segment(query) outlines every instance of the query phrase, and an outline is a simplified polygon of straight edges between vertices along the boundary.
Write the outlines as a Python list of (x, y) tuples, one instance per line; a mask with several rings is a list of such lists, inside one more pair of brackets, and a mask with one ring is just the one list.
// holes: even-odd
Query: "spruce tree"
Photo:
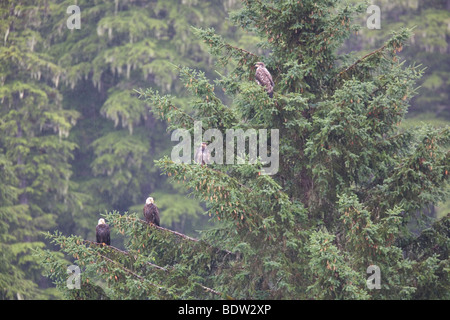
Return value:
[[(403, 29), (393, 33), (379, 49), (353, 60), (336, 52), (347, 38), (359, 29), (352, 22), (356, 14), (363, 12), (364, 6), (354, 6), (336, 0), (275, 1), (247, 0), (230, 17), (235, 24), (261, 38), (260, 47), (267, 53), (263, 56), (229, 44), (212, 29), (193, 29), (213, 55), (218, 56), (218, 79), (210, 80), (203, 72), (183, 66), (178, 67), (180, 78), (191, 97), (189, 112), (177, 103), (176, 98), (152, 89), (138, 90), (142, 98), (152, 106), (152, 113), (167, 122), (168, 130), (185, 129), (192, 135), (197, 122), (201, 122), (203, 130), (216, 129), (223, 133), (228, 129), (279, 130), (279, 171), (273, 175), (264, 174), (264, 161), (241, 164), (233, 151), (233, 164), (214, 163), (206, 165), (178, 162), (168, 157), (158, 160), (157, 165), (170, 179), (184, 186), (192, 196), (204, 202), (211, 220), (217, 222), (217, 227), (203, 232), (198, 240), (168, 229), (145, 224), (141, 212), (121, 213), (114, 211), (103, 215), (116, 234), (125, 235), (125, 251), (112, 246), (102, 246), (78, 236), (47, 235), (80, 269), (80, 289), (67, 289), (67, 263), (49, 251), (40, 251), (40, 257), (50, 276), (68, 298), (157, 299), (217, 298), (264, 299), (449, 299), (448, 255), (449, 217), (431, 223), (421, 212), (425, 207), (444, 199), (450, 163), (448, 148), (450, 135), (448, 127), (441, 129), (423, 127), (401, 131), (398, 125), (404, 118), (422, 72), (421, 68), (400, 59), (398, 54), (411, 36), (411, 30)], [(256, 61), (263, 61), (272, 74), (275, 84), (273, 100), (254, 80)], [(380, 271), (380, 288), (374, 288), (368, 279), (373, 268)], [(234, 150), (224, 148), (223, 160)], [(277, 151), (273, 143), (268, 147), (274, 155)], [(218, 96), (226, 93), (228, 104)], [(266, 141), (274, 142), (271, 132)]]
[(43, 292), (38, 289), (37, 282), (43, 282), (40, 267), (33, 253), (33, 249), (45, 246), (44, 238), (40, 232), (51, 230), (56, 224), (57, 216), (72, 209), (69, 193), (69, 180), (72, 172), (69, 162), (76, 145), (66, 139), (78, 116), (76, 111), (63, 109), (62, 98), (58, 88), (59, 77), (65, 72), (53, 62), (45, 52), (45, 39), (42, 33), (46, 14), (46, 1), (23, 1), (19, 3), (12, 1), (3, 1), (0, 6), (2, 42), (0, 46), (0, 102), (0, 153), (2, 176), (2, 185), (0, 199), (0, 215), (2, 219), (1, 241), (2, 261), (2, 281), (0, 281), (0, 297), (6, 299), (30, 299), (42, 297)]

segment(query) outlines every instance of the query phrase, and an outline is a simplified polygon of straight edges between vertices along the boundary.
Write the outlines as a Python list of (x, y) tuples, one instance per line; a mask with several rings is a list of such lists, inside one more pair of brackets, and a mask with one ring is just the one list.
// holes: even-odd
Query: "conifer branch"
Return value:
[[(140, 90), (133, 89), (135, 92), (139, 94), (139, 98), (143, 97), (147, 100), (153, 100), (152, 102), (154, 106), (156, 106), (161, 114), (159, 114), (162, 119), (165, 119), (164, 114), (163, 115), (164, 110), (161, 106), (161, 104), (158, 104), (154, 102), (155, 98), (153, 98), (149, 97), (150, 94), (146, 92), (138, 91)], [(193, 124), (195, 122), (199, 120), (194, 118), (194, 117), (187, 113), (183, 110), (175, 106), (175, 105), (171, 103), (166, 107), (169, 111), (172, 109), (178, 112), (184, 116), (190, 119)], [(160, 99), (159, 94), (157, 99)], [(154, 94), (154, 91), (150, 93)]]
[[(122, 250), (114, 246), (110, 245), (105, 245), (106, 247), (116, 251), (125, 255), (129, 255), (129, 252), (127, 251)], [(163, 267), (157, 265), (147, 261), (146, 264), (163, 271), (167, 271), (167, 269)], [(93, 241), (87, 240), (81, 240), (85, 243), (91, 244), (97, 246), (102, 246), (102, 244)]]
[[(143, 281), (145, 280), (145, 278), (137, 274), (131, 270), (127, 268), (118, 262), (111, 259), (107, 257), (96, 251), (96, 254), (105, 260), (118, 266), (125, 271)], [(206, 291), (220, 296), (224, 295), (220, 292), (196, 282), (193, 284), (197, 285)], [(161, 271), (168, 273), (170, 270), (147, 261), (145, 263), (150, 266)], [(104, 245), (108, 248), (116, 251), (120, 253), (129, 256), (131, 254), (127, 251), (125, 251), (111, 245)], [(99, 247), (103, 245), (93, 241), (87, 240), (82, 240), (82, 242), (95, 245)], [(199, 240), (184, 235), (180, 233), (174, 232), (179, 236), (183, 236), (188, 237), (190, 240), (197, 241)], [(156, 287), (161, 290), (167, 290), (163, 287), (161, 287), (149, 282), (152, 285)], [(138, 219), (143, 223), (148, 223), (144, 221), (139, 219)], [(154, 225), (154, 227), (159, 228), (158, 226)], [(172, 231), (168, 229), (162, 228), (169, 231)]]
[(368, 54), (367, 54), (348, 67), (344, 70), (339, 73), (340, 76), (345, 73), (354, 68), (360, 63), (372, 56), (382, 52), (390, 46), (393, 50), (394, 54), (398, 52), (402, 51), (404, 41), (409, 38), (409, 32), (413, 29), (404, 29), (398, 34), (394, 34), (394, 36), (384, 45), (378, 49)]
[[(98, 252), (95, 253), (103, 259), (118, 266), (120, 268), (126, 272), (134, 276), (142, 281), (143, 281), (147, 280), (143, 277), (130, 270), (118, 262), (111, 259), (103, 255)], [(148, 283), (157, 288), (161, 290), (167, 290), (166, 288), (162, 287), (150, 282), (148, 282)]]
[(247, 50), (237, 47), (233, 46), (229, 44), (225, 44), (226, 49), (230, 51), (237, 51), (243, 53), (243, 54), (251, 56), (255, 58), (259, 59), (259, 56)]
[[(203, 241), (172, 230), (146, 222), (146, 221), (141, 219), (127, 216), (121, 216), (124, 217), (128, 220), (136, 221), (144, 225), (148, 225), (159, 230), (173, 234), (179, 237), (189, 241), (197, 242), (201, 242), (212, 248), (225, 252), (227, 254), (234, 254), (230, 251), (225, 249), (216, 248), (210, 245)], [(126, 252), (120, 250), (116, 248), (117, 250), (123, 252), (121, 253), (125, 253)]]
[(162, 231), (171, 233), (176, 235), (177, 236), (190, 241), (198, 242), (199, 240), (197, 239), (178, 232), (159, 226), (158, 226), (154, 224), (148, 223), (144, 220), (137, 218), (126, 216), (122, 216), (122, 218), (124, 218), (128, 220), (135, 221), (139, 222), (145, 225), (150, 225), (150, 226)]
[[(271, 6), (270, 7), (266, 4), (264, 4), (259, 0), (253, 0), (257, 3), (258, 3), (261, 8), (268, 8), (271, 10), (266, 10), (266, 12), (275, 12), (279, 14), (283, 13), (278, 9)], [(250, 1), (245, 1), (245, 2), (247, 6), (251, 6), (252, 5), (248, 2)]]
[(386, 50), (387, 45), (383, 45), (383, 46), (376, 50), (366, 55), (359, 59), (351, 65), (344, 70), (339, 73), (339, 76), (341, 76), (346, 73), (350, 70), (354, 68), (360, 63), (371, 56), (383, 51), (385, 48)]
[[(209, 167), (203, 168), (205, 167), (200, 167), (204, 170), (206, 170), (212, 173), (216, 173), (227, 179), (229, 179), (228, 184), (232, 186), (238, 186), (242, 188), (244, 193), (246, 193), (248, 197), (254, 190), (238, 181), (237, 179), (224, 172)], [(260, 221), (264, 220), (264, 217), (256, 211), (251, 211), (251, 215), (252, 215), (256, 218), (260, 218)], [(252, 223), (254, 227), (258, 227), (255, 221), (249, 220), (247, 220), (248, 223)], [(231, 252), (224, 250), (228, 253), (232, 253)], [(173, 164), (172, 160), (170, 163)], [(168, 169), (170, 168), (165, 167)]]

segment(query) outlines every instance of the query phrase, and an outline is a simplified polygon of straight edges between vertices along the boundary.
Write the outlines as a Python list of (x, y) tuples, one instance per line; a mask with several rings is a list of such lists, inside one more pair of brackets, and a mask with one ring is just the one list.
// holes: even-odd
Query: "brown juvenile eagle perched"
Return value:
[(273, 91), (274, 83), (272, 79), (272, 77), (270, 73), (266, 68), (264, 63), (262, 62), (257, 62), (254, 67), (257, 67), (255, 74), (255, 79), (258, 84), (264, 87), (268, 94), (270, 98), (273, 98)]
[(146, 199), (146, 203), (143, 209), (143, 214), (145, 218), (146, 222), (156, 224), (154, 225), (160, 226), (160, 222), (159, 211), (157, 207), (154, 203), (153, 197), (149, 197)]

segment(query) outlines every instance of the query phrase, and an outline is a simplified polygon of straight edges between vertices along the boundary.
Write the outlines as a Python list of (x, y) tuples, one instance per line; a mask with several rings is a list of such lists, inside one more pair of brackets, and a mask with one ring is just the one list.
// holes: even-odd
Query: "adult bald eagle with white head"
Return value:
[(254, 67), (257, 67), (255, 74), (255, 79), (258, 84), (264, 87), (268, 94), (270, 98), (273, 98), (273, 93), (274, 83), (272, 77), (270, 73), (263, 62), (257, 62)]
[(96, 227), (96, 237), (97, 243), (103, 244), (110, 245), (110, 229), (108, 224), (106, 224), (105, 220), (102, 218), (101, 217), (98, 221), (98, 225)]
[(157, 207), (154, 203), (154, 199), (152, 197), (148, 197), (144, 206), (143, 210), (143, 214), (147, 223), (151, 223), (160, 226), (160, 220), (159, 211)]

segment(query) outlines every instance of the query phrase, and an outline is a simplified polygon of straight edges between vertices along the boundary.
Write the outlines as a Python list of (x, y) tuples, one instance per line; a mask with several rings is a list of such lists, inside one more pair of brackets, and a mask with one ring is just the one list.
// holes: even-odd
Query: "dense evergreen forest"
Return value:
[[(450, 100), (450, 0), (372, 1), (381, 8), (381, 29), (367, 29), (368, 4), (357, 1), (323, 1), (87, 0), (5, 0), (0, 3), (0, 281), (0, 299), (173, 299), (177, 298), (364, 299), (404, 298), (423, 299), (450, 298), (449, 222), (450, 205), (448, 188)], [(214, 166), (183, 166), (169, 161), (172, 149), (171, 132), (178, 128), (193, 128), (192, 118), (202, 120), (204, 127), (224, 129), (280, 128), (280, 170), (275, 176), (261, 175), (259, 165), (235, 165), (227, 169)], [(274, 99), (269, 99), (252, 78), (256, 61), (264, 61), (276, 81)], [(148, 196), (152, 196), (160, 211), (161, 228), (142, 224), (142, 209)], [(384, 288), (375, 292), (365, 288), (366, 267), (374, 263), (381, 266)], [(95, 245), (95, 226), (103, 216), (112, 228), (110, 248)], [(82, 290), (66, 290), (67, 265), (82, 265)], [(80, 9), (78, 27), (76, 12), (67, 9), (74, 4)], [(93, 282), (92, 274), (103, 274)], [(340, 127), (345, 120), (349, 130)]]

